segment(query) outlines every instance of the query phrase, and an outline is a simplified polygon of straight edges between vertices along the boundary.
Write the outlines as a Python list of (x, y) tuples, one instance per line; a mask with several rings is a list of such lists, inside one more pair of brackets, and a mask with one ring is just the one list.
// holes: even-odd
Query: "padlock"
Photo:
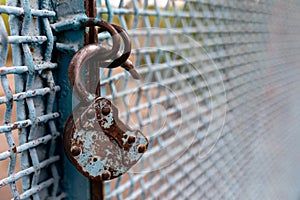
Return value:
[[(131, 49), (129, 37), (125, 31), (119, 26), (102, 23), (102, 31), (108, 31), (114, 37), (113, 46), (109, 47), (104, 45), (95, 44), (87, 45), (74, 55), (69, 68), (69, 79), (70, 85), (73, 89), (74, 93), (78, 98), (80, 102), (74, 109), (67, 121), (64, 129), (63, 140), (64, 148), (67, 156), (77, 169), (88, 178), (95, 180), (110, 180), (119, 176), (128, 171), (131, 167), (137, 163), (147, 149), (149, 141), (139, 130), (133, 130), (119, 119), (117, 107), (107, 98), (101, 97), (99, 93), (93, 94), (86, 90), (83, 85), (80, 78), (81, 69), (84, 63), (89, 59), (98, 54), (96, 58), (104, 59), (98, 63), (105, 63), (110, 56), (115, 59), (107, 66), (110, 68), (121, 66), (130, 72), (136, 78), (138, 78), (137, 72), (134, 69), (132, 64), (128, 59)], [(120, 47), (118, 32), (121, 36), (125, 47), (123, 53), (115, 50)], [(115, 55), (111, 53), (113, 51)]]

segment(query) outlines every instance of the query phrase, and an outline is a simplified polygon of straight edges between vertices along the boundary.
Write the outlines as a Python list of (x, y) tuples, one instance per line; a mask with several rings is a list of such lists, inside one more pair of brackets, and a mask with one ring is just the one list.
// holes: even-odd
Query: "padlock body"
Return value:
[(148, 147), (148, 140), (140, 131), (131, 129), (118, 118), (118, 110), (107, 98), (99, 97), (89, 104), (83, 103), (79, 104), (73, 111), (66, 123), (65, 130), (64, 128), (63, 142), (66, 154), (70, 160), (81, 173), (91, 179), (98, 180), (110, 180), (123, 174), (136, 164)]

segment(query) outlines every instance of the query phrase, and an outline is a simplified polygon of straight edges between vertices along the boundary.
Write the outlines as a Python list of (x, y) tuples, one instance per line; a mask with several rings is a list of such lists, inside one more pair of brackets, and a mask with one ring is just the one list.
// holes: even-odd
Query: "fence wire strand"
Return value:
[[(295, 1), (278, 1), (260, 0), (246, 1), (228, 0), (212, 1), (208, 0), (162, 1), (140, 1), (136, 0), (112, 2), (98, 0), (97, 5), (98, 17), (123, 26), (130, 34), (134, 47), (132, 59), (144, 80), (136, 83), (125, 73), (109, 73), (102, 75), (101, 83), (104, 91), (119, 107), (121, 118), (133, 127), (141, 129), (151, 139), (148, 151), (138, 165), (127, 174), (105, 185), (107, 199), (299, 199), (299, 157), (297, 153), (300, 149), (296, 141), (299, 136), (299, 127), (297, 120), (300, 111), (297, 102), (299, 90), (299, 70), (298, 61), (299, 41), (296, 36), (299, 32), (299, 3)], [(106, 38), (101, 33), (99, 39)]]
[[(300, 3), (295, 0), (151, 0), (137, 0), (119, 1), (97, 0), (97, 17), (124, 27), (130, 35), (134, 47), (131, 58), (142, 78), (139, 82), (133, 80), (128, 73), (117, 69), (101, 71), (101, 94), (112, 99), (119, 109), (121, 119), (133, 128), (137, 128), (147, 135), (150, 141), (148, 150), (139, 163), (125, 175), (105, 184), (106, 199), (294, 199), (300, 199), (299, 119), (300, 115), (299, 99), (300, 89), (299, 46), (299, 13)], [(64, 77), (68, 75), (53, 73), (59, 65), (65, 72), (67, 60), (61, 57), (75, 53), (81, 45), (80, 38), (85, 33), (78, 30), (81, 22), (87, 19), (81, 4), (72, 5), (71, 1), (59, 2), (44, 0), (25, 0), (19, 1), (7, 0), (6, 5), (0, 5), (0, 13), (9, 16), (9, 35), (0, 22), (1, 30), (0, 74), (2, 91), (0, 98), (0, 105), (3, 123), (0, 127), (0, 135), (5, 142), (1, 144), (0, 167), (6, 169), (6, 175), (0, 177), (0, 192), (9, 190), (11, 199), (63, 199), (68, 197), (60, 183), (63, 175), (57, 165), (63, 161), (57, 151), (59, 133), (55, 122), (56, 118), (67, 118), (69, 108), (55, 110), (57, 91), (66, 90), (61, 96), (63, 100), (70, 97), (66, 80), (58, 80), (62, 87), (56, 85), (53, 76)], [(63, 54), (56, 57), (64, 63), (52, 63), (53, 47)], [(12, 50), (12, 64), (9, 64), (8, 54), (10, 46)], [(107, 34), (99, 33), (99, 42), (107, 38)], [(67, 194), (72, 197), (87, 189)], [(65, 178), (64, 182), (74, 186), (73, 181)]]
[[(8, 15), (9, 28), (10, 34), (7, 39), (12, 49), (12, 64), (10, 64), (7, 55), (7, 46), (5, 50), (4, 40), (1, 41), (2, 47), (2, 52), (6, 51), (5, 55), (1, 54), (1, 58), (4, 62), (1, 63), (1, 85), (5, 95), (0, 97), (0, 103), (6, 105), (4, 116), (4, 124), (0, 126), (1, 134), (5, 134), (9, 149), (0, 153), (1, 163), (6, 162), (9, 158), (8, 176), (0, 180), (0, 190), (4, 191), (5, 186), (10, 185), (11, 199), (61, 199), (66, 196), (59, 188), (60, 176), (56, 164), (60, 160), (59, 156), (55, 154), (56, 144), (56, 138), (60, 135), (57, 130), (53, 120), (59, 117), (58, 112), (54, 111), (55, 94), (61, 89), (55, 84), (51, 70), (58, 65), (51, 62), (54, 39), (50, 25), (50, 18), (55, 16), (55, 12), (48, 7), (49, 1), (12, 1), (8, 0), (5, 5), (0, 5), (0, 12)], [(13, 111), (16, 116), (16, 121), (11, 121)], [(0, 32), (7, 34), (5, 27)], [(15, 79), (6, 77), (13, 74)], [(15, 88), (10, 89), (14, 82)], [(3, 198), (8, 198), (3, 192)], [(22, 183), (17, 186), (17, 182)]]

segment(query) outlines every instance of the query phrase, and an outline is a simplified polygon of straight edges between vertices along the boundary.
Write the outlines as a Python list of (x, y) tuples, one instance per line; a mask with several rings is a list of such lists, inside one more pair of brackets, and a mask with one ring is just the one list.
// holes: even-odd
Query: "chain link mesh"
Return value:
[(132, 1), (98, 1), (97, 8), (98, 16), (114, 23), (121, 24), (130, 34), (134, 47), (132, 59), (143, 78), (140, 82), (133, 81), (128, 74), (111, 71), (102, 74), (102, 91), (118, 105), (122, 119), (132, 126), (140, 129), (151, 139), (148, 151), (139, 164), (127, 174), (105, 185), (106, 199), (299, 199), (299, 194), (299, 136), (299, 73), (299, 23), (299, 1), (243, 0), (224, 0), (214, 1), (206, 0)]
[[(117, 70), (104, 70), (101, 79), (102, 94), (112, 99), (119, 109), (121, 119), (132, 127), (141, 129), (150, 139), (150, 146), (144, 157), (128, 174), (105, 184), (106, 199), (299, 199), (300, 194), (299, 187), (300, 183), (299, 126), (300, 108), (298, 104), (299, 98), (299, 77), (300, 73), (298, 52), (300, 41), (297, 37), (300, 29), (298, 24), (300, 3), (294, 0), (283, 1), (259, 0), (187, 0), (183, 1), (171, 0), (161, 1), (155, 0), (105, 1), (97, 0), (97, 9), (98, 17), (123, 26), (131, 36), (134, 48), (131, 58), (142, 77), (142, 81), (134, 81), (128, 73)], [(55, 152), (58, 133), (53, 120), (60, 116), (54, 109), (55, 94), (61, 89), (53, 81), (52, 70), (58, 66), (51, 62), (54, 39), (50, 26), (51, 19), (56, 16), (52, 6), (56, 3), (47, 1), (24, 1), (7, 1), (7, 6), (0, 6), (0, 12), (9, 15), (10, 34), (7, 39), (12, 49), (13, 63), (9, 64), (6, 53), (5, 38), (1, 37), (1, 64), (0, 73), (3, 92), (0, 98), (0, 105), (3, 123), (0, 128), (1, 144), (0, 162), (2, 171), (6, 170), (7, 174), (0, 176), (0, 186), (1, 198), (26, 199), (62, 199), (66, 197), (61, 188), (59, 170), (56, 165), (61, 159)], [(60, 17), (60, 22), (52, 25), (53, 30), (59, 31), (67, 29), (70, 25), (77, 26), (73, 19)], [(76, 45), (67, 45), (58, 41), (56, 45), (56, 49), (73, 52), (78, 50)], [(76, 15), (77, 4), (71, 12)], [(99, 39), (107, 37), (101, 33)], [(4, 196), (7, 190), (12, 194)]]
[[(59, 135), (53, 120), (60, 116), (54, 109), (55, 94), (61, 89), (55, 84), (52, 73), (52, 69), (58, 66), (51, 61), (54, 39), (50, 26), (50, 20), (56, 15), (50, 6), (50, 1), (31, 1), (27, 0), (21, 1), (12, 1), (8, 0), (5, 5), (0, 5), (0, 12), (7, 15), (9, 19), (9, 31), (8, 41), (12, 50), (12, 64), (7, 57), (7, 45), (4, 39), (1, 40), (1, 59), (2, 61), (0, 70), (1, 80), (1, 85), (4, 93), (0, 96), (0, 104), (5, 106), (5, 111), (2, 111), (1, 118), (0, 134), (6, 136), (1, 138), (1, 145), (3, 150), (0, 154), (1, 174), (0, 187), (1, 195), (1, 199), (62, 199), (65, 195), (59, 187), (60, 178), (56, 164), (60, 160), (59, 156), (55, 154), (56, 144), (56, 139)], [(8, 35), (4, 27), (1, 30), (2, 35)], [(2, 171), (6, 171), (6, 177), (2, 177)], [(8, 195), (8, 188), (10, 188), (11, 195)]]

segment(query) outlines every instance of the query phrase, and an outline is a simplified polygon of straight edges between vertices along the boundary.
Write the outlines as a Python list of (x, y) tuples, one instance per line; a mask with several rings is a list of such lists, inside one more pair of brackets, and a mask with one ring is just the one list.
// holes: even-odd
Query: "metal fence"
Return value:
[[(1, 170), (5, 171), (7, 177), (1, 177), (0, 185), (1, 189), (1, 198), (6, 199), (10, 198), (3, 192), (5, 188), (9, 187), (11, 192), (11, 199), (27, 199), (31, 197), (34, 199), (44, 199), (48, 197), (62, 198), (64, 195), (60, 191), (59, 187), (60, 177), (55, 163), (59, 161), (60, 157), (55, 153), (56, 143), (56, 139), (59, 135), (54, 120), (60, 116), (53, 108), (56, 92), (60, 90), (60, 87), (56, 85), (53, 79), (52, 69), (58, 66), (51, 61), (54, 39), (50, 26), (50, 18), (56, 15), (54, 11), (50, 8), (47, 1), (7, 1), (5, 6), (1, 6), (0, 12), (9, 15), (9, 27), (10, 35), (6, 40), (7, 34), (3, 25), (1, 28), (2, 37), (1, 44), (1, 85), (4, 92), (1, 98), (1, 105), (5, 106), (1, 114), (1, 126), (0, 130), (2, 138), (1, 145), (5, 150), (0, 154), (1, 166)], [(10, 45), (12, 50), (12, 64), (7, 59), (7, 54), (8, 46), (7, 41)], [(9, 165), (4, 164), (5, 160), (9, 160)], [(12, 118), (13, 112), (16, 117)]]
[[(300, 111), (299, 100), (300, 96), (299, 37), (300, 2), (293, 0), (210, 0), (122, 1), (97, 0), (97, 14), (99, 18), (120, 25), (128, 30), (134, 47), (131, 58), (142, 77), (140, 81), (133, 80), (128, 73), (117, 69), (101, 71), (102, 95), (112, 99), (119, 109), (121, 119), (134, 128), (138, 128), (149, 137), (150, 145), (142, 160), (128, 173), (118, 179), (105, 183), (105, 198), (110, 199), (300, 199), (300, 144), (299, 123)], [(55, 1), (23, 0), (6, 2), (6, 6), (0, 6), (0, 13), (8, 13), (10, 30), (7, 40), (12, 49), (12, 64), (7, 57), (6, 36), (1, 36), (1, 84), (3, 92), (0, 98), (2, 113), (0, 167), (8, 173), (0, 176), (0, 193), (3, 198), (26, 199), (90, 199), (89, 181), (78, 173), (65, 158), (61, 145), (60, 134), (64, 122), (71, 111), (72, 96), (67, 81), (67, 67), (72, 56), (83, 44), (84, 30), (78, 28), (81, 19), (86, 18), (82, 1)], [(106, 39), (107, 35), (100, 33), (100, 42)]]

